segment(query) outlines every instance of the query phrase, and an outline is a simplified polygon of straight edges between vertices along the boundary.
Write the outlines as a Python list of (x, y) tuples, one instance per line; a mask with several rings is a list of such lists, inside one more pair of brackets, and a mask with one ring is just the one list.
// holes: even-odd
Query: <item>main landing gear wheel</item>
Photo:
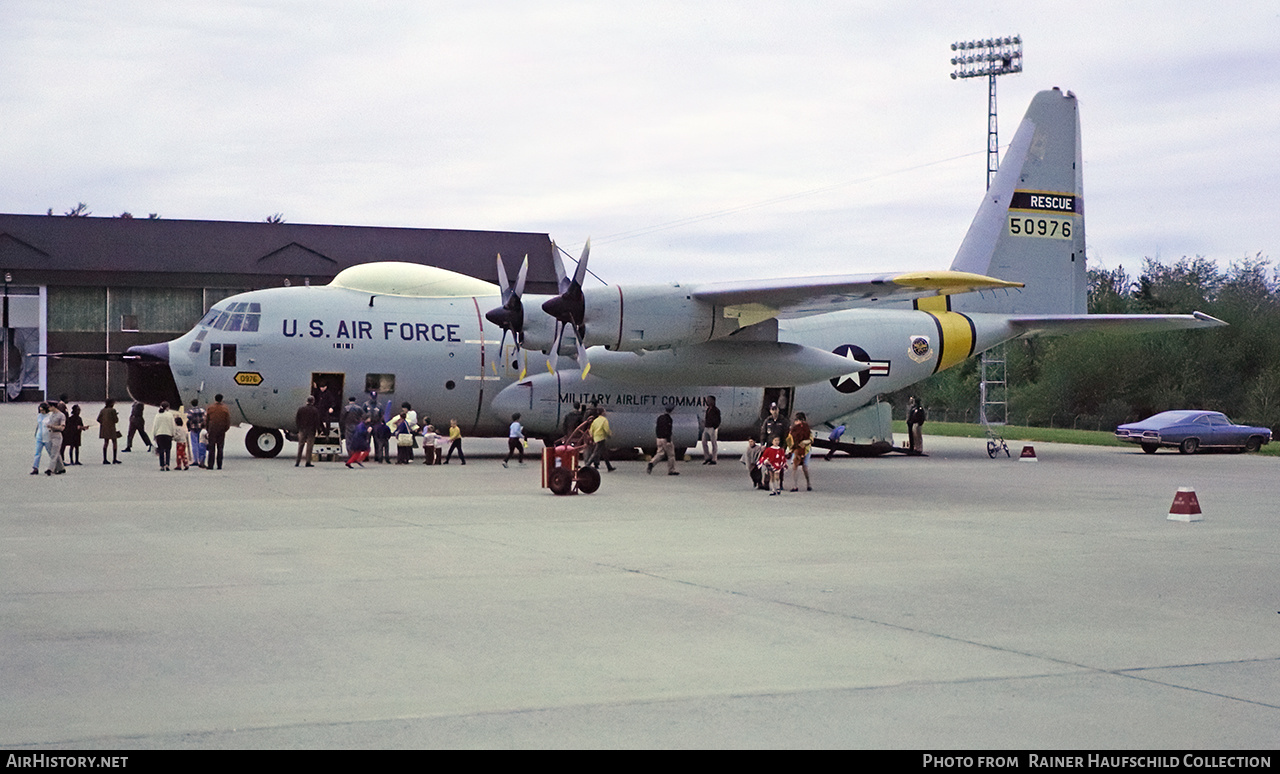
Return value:
[(255, 426), (250, 429), (246, 435), (246, 446), (251, 455), (257, 458), (271, 458), (277, 456), (283, 448), (284, 442), (283, 434), (278, 430), (259, 427)]

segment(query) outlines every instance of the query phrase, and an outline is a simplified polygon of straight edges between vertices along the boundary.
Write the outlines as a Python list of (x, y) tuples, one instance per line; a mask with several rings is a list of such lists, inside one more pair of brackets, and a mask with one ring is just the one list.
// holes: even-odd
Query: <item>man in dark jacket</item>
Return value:
[(145, 420), (144, 416), (145, 404), (139, 401), (134, 401), (131, 410), (128, 432), (124, 452), (131, 452), (132, 443), (135, 433), (140, 435), (142, 441), (150, 452), (152, 448), (152, 444), (145, 429)]
[(305, 404), (297, 410), (295, 420), (298, 439), (297, 457), (295, 467), (299, 466), (304, 458), (304, 449), (307, 468), (313, 466), (311, 460), (313, 451), (314, 441), (321, 424), (320, 411), (316, 408), (314, 397), (308, 396)]
[(231, 425), (230, 411), (224, 403), (222, 394), (216, 394), (214, 403), (210, 405), (206, 411), (206, 432), (208, 440), (206, 463), (206, 470), (213, 470), (215, 465), (218, 470), (222, 470), (223, 455), (226, 434)]
[(665, 456), (667, 461), (668, 475), (680, 475), (675, 469), (675, 453), (672, 440), (673, 422), (672, 414), (675, 406), (668, 406), (663, 413), (658, 416), (655, 432), (657, 443), (657, 450), (647, 467), (647, 473), (651, 474), (654, 466)]
[(926, 418), (926, 411), (915, 396), (909, 398), (907, 417), (907, 423), (910, 454), (923, 455), (922, 426)]
[(716, 465), (718, 458), (718, 429), (721, 423), (721, 413), (716, 404), (715, 396), (707, 396), (705, 413), (702, 433), (703, 465)]

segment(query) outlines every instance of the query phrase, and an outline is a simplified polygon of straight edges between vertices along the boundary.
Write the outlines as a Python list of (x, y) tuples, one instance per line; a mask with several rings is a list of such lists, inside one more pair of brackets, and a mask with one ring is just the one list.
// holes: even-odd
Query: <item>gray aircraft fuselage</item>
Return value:
[[(317, 379), (341, 378), (339, 404), (353, 396), (362, 403), (373, 388), (382, 402), (410, 403), (420, 416), (443, 426), (452, 418), (471, 436), (505, 436), (512, 414), (518, 411), (529, 435), (556, 436), (576, 403), (600, 405), (609, 411), (616, 445), (652, 445), (654, 420), (666, 405), (676, 405), (676, 442), (686, 446), (694, 444), (707, 396), (715, 396), (723, 417), (721, 439), (743, 439), (759, 430), (766, 398), (782, 402), (786, 414), (804, 410), (815, 426), (850, 413), (884, 393), (909, 385), (1012, 333), (996, 316), (901, 310), (849, 310), (779, 322), (779, 339), (846, 354), (870, 364), (869, 370), (807, 385), (782, 382), (772, 387), (691, 384), (611, 381), (591, 374), (584, 380), (576, 368), (547, 373), (540, 354), (517, 352), (502, 331), (484, 319), (484, 312), (500, 304), (497, 295), (430, 298), (375, 296), (343, 287), (297, 287), (258, 290), (223, 299), (190, 333), (171, 342), (140, 349), (165, 348), (176, 394), (159, 378), (130, 380), (135, 396), (155, 404), (161, 400), (208, 403), (221, 392), (235, 422), (292, 432), (296, 411), (312, 393)], [(527, 365), (532, 375), (520, 380), (521, 368)], [(226, 324), (237, 313), (241, 320)]]

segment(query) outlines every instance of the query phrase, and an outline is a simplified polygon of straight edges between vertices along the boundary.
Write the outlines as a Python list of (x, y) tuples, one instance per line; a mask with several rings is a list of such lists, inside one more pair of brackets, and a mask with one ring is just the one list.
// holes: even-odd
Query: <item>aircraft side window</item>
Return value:
[(395, 392), (395, 374), (389, 374), (367, 373), (365, 379), (365, 392), (375, 392), (379, 394), (391, 394)]
[[(237, 348), (235, 344), (215, 344), (209, 345), (210, 366), (222, 366), (233, 367), (237, 365)], [(193, 352), (198, 350), (192, 349)]]

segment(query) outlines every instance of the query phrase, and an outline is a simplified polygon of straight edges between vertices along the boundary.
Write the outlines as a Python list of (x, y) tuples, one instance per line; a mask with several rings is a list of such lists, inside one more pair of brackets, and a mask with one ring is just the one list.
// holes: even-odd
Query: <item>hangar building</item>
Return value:
[(127, 400), (125, 365), (100, 361), (33, 357), (40, 353), (81, 352), (124, 352), (128, 347), (170, 340), (190, 330), (215, 302), (242, 291), (292, 284), (325, 284), (346, 267), (376, 261), (402, 261), (436, 266), (497, 283), (495, 255), (505, 255), (511, 274), (525, 254), (530, 259), (527, 293), (555, 293), (552, 245), (548, 234), (352, 226), (0, 214), (0, 273), (4, 274), (2, 400), (38, 400), (65, 395), (72, 401)]

